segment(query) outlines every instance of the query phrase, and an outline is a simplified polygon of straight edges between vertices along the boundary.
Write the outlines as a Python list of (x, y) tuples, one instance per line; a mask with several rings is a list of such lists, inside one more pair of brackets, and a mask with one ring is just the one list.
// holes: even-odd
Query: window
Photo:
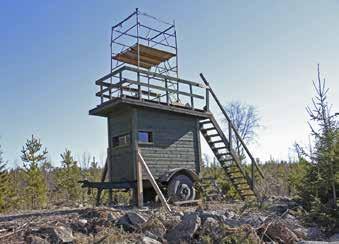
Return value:
[(129, 145), (130, 143), (130, 136), (129, 134), (126, 134), (122, 135), (113, 137), (112, 142), (112, 146), (115, 147), (125, 145)]
[(153, 137), (152, 132), (146, 131), (139, 131), (138, 134), (138, 142), (141, 143), (153, 143)]

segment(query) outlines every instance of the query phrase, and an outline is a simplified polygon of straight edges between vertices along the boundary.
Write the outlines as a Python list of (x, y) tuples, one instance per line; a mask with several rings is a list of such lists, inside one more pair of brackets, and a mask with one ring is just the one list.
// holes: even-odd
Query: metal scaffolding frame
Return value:
[[(135, 66), (139, 69), (145, 68), (149, 71), (170, 76), (178, 77), (178, 63), (177, 40), (175, 25), (175, 22), (169, 23), (158, 18), (139, 11), (138, 8), (126, 18), (111, 28), (110, 56), (111, 62), (111, 72), (120, 67), (127, 64), (131, 64)], [(143, 57), (141, 51), (142, 48), (151, 51), (166, 52), (172, 54), (170, 58), (155, 61), (148, 57)], [(123, 54), (132, 55), (135, 59), (133, 63), (129, 62), (130, 60), (120, 58)], [(151, 63), (153, 65), (143, 65), (142, 58), (147, 58)], [(131, 49), (134, 53), (130, 53)]]

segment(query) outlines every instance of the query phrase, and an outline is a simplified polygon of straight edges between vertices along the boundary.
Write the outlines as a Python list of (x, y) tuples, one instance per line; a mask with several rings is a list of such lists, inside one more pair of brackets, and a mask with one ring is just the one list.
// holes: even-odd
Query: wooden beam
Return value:
[[(101, 82), (106, 80), (114, 76), (119, 73), (124, 71), (125, 70), (127, 66), (124, 66), (110, 73), (95, 81), (96, 86), (97, 85), (100, 85)], [(106, 83), (109, 84), (111, 83)]]
[[(142, 90), (141, 91), (143, 95), (148, 95), (152, 97), (156, 98), (162, 95), (162, 94), (150, 91)], [(119, 89), (125, 91), (130, 92), (138, 92), (138, 89), (130, 87), (124, 86), (119, 87), (122, 89)], [(110, 96), (105, 94), (104, 95), (105, 90), (105, 88), (102, 92), (100, 91), (96, 93), (96, 96), (101, 97), (101, 95), (105, 98), (110, 98)]]
[(143, 158), (140, 152), (140, 150), (138, 150), (138, 156), (140, 161), (142, 165), (145, 170), (146, 175), (151, 183), (154, 189), (159, 197), (160, 200), (162, 204), (168, 212), (171, 212), (171, 209), (166, 200), (164, 196), (154, 178), (151, 172)]
[(142, 86), (147, 87), (164, 91), (167, 91), (171, 93), (174, 93), (187, 96), (190, 97), (194, 97), (200, 99), (204, 99), (204, 96), (199, 95), (195, 94), (191, 94), (187, 92), (180, 91), (168, 88), (166, 89), (165, 87), (149, 84), (142, 82), (135, 81), (127, 79), (123, 79), (127, 82), (131, 84), (141, 85)]
[(207, 86), (204, 84), (196, 82), (186, 80), (169, 76), (145, 70), (139, 69), (132, 67), (128, 66), (124, 66), (125, 70), (133, 71), (134, 72), (138, 72), (153, 76), (164, 79), (168, 79), (170, 81), (175, 81), (180, 83), (189, 84), (193, 85), (194, 86), (202, 88), (206, 88)]

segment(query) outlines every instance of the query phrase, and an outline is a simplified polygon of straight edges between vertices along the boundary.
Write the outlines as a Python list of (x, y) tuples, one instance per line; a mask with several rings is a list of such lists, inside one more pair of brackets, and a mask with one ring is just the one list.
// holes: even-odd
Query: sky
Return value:
[[(68, 147), (79, 160), (84, 153), (95, 156), (100, 161), (104, 161), (107, 144), (107, 124), (105, 119), (88, 115), (88, 111), (100, 102), (95, 96), (96, 89), (94, 81), (109, 72), (110, 61), (109, 56), (110, 27), (130, 14), (136, 9), (169, 21), (175, 20), (178, 37), (180, 78), (199, 81), (199, 73), (203, 72), (223, 104), (237, 100), (257, 107), (263, 127), (258, 131), (257, 143), (250, 145), (252, 153), (263, 161), (270, 158), (288, 160), (291, 156), (291, 148), (294, 142), (307, 143), (309, 131), (305, 106), (309, 104), (313, 95), (312, 80), (316, 79), (316, 69), (318, 63), (330, 89), (329, 98), (333, 112), (339, 112), (339, 96), (335, 95), (339, 88), (339, 57), (338, 53), (339, 33), (339, 1), (288, 0), (284, 1), (182, 1), (140, 1), (71, 1), (16, 1), (2, 0), (0, 7), (0, 143), (10, 166), (21, 165), (20, 152), (26, 140), (34, 133), (49, 151), (50, 159), (55, 166), (60, 163), (60, 154)], [(204, 144), (203, 153), (209, 153)]]

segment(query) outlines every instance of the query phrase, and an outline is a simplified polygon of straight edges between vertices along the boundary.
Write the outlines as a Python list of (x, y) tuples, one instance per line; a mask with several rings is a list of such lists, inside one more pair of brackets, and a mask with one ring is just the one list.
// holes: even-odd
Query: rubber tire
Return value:
[(168, 185), (168, 198), (169, 196), (171, 202), (185, 201), (194, 200), (196, 196), (196, 191), (194, 187), (194, 183), (188, 176), (184, 175), (175, 175), (170, 181)]

